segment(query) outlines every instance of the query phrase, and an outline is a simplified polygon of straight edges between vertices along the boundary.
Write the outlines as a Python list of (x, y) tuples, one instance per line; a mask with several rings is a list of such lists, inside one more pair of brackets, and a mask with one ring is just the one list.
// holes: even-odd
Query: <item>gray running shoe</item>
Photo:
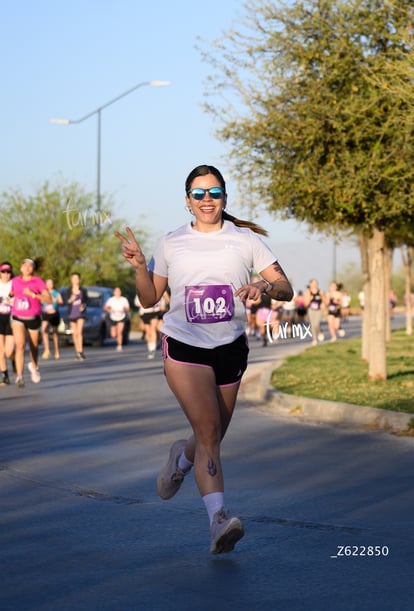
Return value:
[(8, 385), (10, 384), (10, 380), (7, 372), (3, 372), (2, 375), (0, 382), (0, 386)]
[(178, 491), (183, 481), (185, 474), (178, 467), (178, 460), (184, 449), (187, 441), (182, 439), (173, 443), (170, 450), (168, 461), (157, 477), (157, 491), (159, 496), (163, 499), (168, 499), (174, 496)]
[(237, 541), (241, 539), (244, 535), (244, 530), (243, 525), (239, 518), (236, 517), (228, 518), (228, 511), (222, 508), (217, 512), (215, 514), (210, 528), (211, 540), (210, 553), (215, 554), (226, 553), (232, 551)]
[(22, 376), (17, 376), (15, 382), (17, 387), (21, 388), (25, 386), (24, 380)]

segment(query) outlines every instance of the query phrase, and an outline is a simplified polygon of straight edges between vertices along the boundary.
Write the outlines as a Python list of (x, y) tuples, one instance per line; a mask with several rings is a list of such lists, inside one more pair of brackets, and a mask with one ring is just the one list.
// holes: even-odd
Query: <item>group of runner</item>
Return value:
[(29, 258), (24, 258), (20, 267), (21, 276), (14, 276), (11, 262), (3, 261), (0, 265), (0, 364), (1, 374), (0, 385), (6, 385), (10, 384), (8, 365), (8, 360), (12, 361), (12, 366), (16, 376), (16, 384), (19, 388), (24, 386), (23, 373), (26, 340), (28, 336), (30, 351), (30, 359), (28, 366), (32, 381), (36, 383), (40, 382), (40, 374), (38, 364), (39, 338), (42, 322), (42, 306), (51, 308), (52, 304), (52, 297), (44, 281), (34, 274), (35, 268), (35, 262)]
[[(61, 318), (59, 309), (64, 303), (61, 293), (55, 287), (52, 279), (44, 280), (35, 274), (36, 264), (33, 259), (24, 258), (20, 266), (20, 275), (13, 275), (13, 265), (8, 261), (0, 262), (0, 386), (10, 385), (11, 369), (15, 375), (15, 384), (20, 388), (25, 386), (24, 375), (25, 349), (27, 341), (29, 345), (29, 356), (28, 369), (32, 382), (36, 384), (40, 382), (41, 378), (39, 367), (39, 345), (41, 337), (43, 344), (42, 359), (49, 359), (53, 353), (55, 360), (60, 358), (58, 329)], [(68, 319), (72, 332), (73, 342), (77, 361), (85, 360), (83, 349), (83, 329), (86, 317), (87, 299), (87, 291), (81, 284), (80, 274), (75, 272), (71, 274), (71, 285), (67, 293)], [(117, 350), (122, 350), (122, 335), (125, 316), (129, 310), (129, 301), (121, 295), (121, 290), (116, 288), (113, 295), (105, 305), (111, 324), (111, 336), (117, 340)]]
[(321, 322), (326, 318), (328, 325), (328, 331), (331, 341), (336, 341), (337, 337), (342, 337), (345, 333), (341, 325), (342, 321), (346, 320), (349, 315), (351, 298), (342, 285), (335, 282), (331, 283), (327, 292), (321, 291), (317, 279), (312, 279), (305, 291), (294, 292), (293, 298), (288, 302), (278, 302), (265, 294), (255, 301), (249, 300), (246, 305), (247, 313), (247, 335), (254, 336), (262, 340), (263, 346), (267, 346), (270, 326), (273, 339), (277, 338), (280, 326), (285, 327), (282, 335), (288, 337), (292, 336), (292, 325), (297, 324), (310, 323), (313, 346), (324, 341), (325, 337), (321, 329)]

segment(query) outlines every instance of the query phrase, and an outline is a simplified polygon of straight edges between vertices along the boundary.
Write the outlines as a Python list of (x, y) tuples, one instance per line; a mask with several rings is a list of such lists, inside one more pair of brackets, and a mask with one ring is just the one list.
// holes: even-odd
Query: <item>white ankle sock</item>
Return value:
[(185, 457), (185, 452), (183, 451), (178, 460), (178, 468), (184, 473), (188, 473), (186, 472), (190, 471), (193, 466), (193, 463), (187, 459), (186, 455)]
[(210, 493), (202, 497), (204, 503), (207, 510), (210, 522), (210, 526), (212, 524), (215, 513), (221, 509), (224, 505), (224, 492), (213, 492), (215, 493)]

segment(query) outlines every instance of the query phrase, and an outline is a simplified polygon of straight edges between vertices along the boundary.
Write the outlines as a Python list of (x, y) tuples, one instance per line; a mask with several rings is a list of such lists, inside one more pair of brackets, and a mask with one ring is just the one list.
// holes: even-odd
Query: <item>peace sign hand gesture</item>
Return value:
[(129, 227), (126, 227), (126, 232), (129, 237), (126, 237), (116, 230), (115, 235), (121, 242), (122, 244), (122, 255), (135, 269), (146, 268), (146, 262), (145, 257), (132, 231)]

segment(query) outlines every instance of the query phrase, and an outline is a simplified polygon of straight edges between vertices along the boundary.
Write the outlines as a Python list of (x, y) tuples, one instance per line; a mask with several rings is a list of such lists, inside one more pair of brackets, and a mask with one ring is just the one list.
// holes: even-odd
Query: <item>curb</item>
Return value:
[(332, 401), (315, 399), (285, 394), (270, 386), (270, 378), (273, 371), (282, 364), (283, 358), (265, 365), (261, 364), (249, 366), (246, 373), (246, 379), (241, 388), (241, 394), (243, 399), (261, 404), (267, 411), (284, 417), (320, 423), (334, 424), (346, 426), (354, 426), (400, 434), (412, 434), (413, 429), (412, 422), (414, 417), (410, 414), (400, 413), (383, 409)]

